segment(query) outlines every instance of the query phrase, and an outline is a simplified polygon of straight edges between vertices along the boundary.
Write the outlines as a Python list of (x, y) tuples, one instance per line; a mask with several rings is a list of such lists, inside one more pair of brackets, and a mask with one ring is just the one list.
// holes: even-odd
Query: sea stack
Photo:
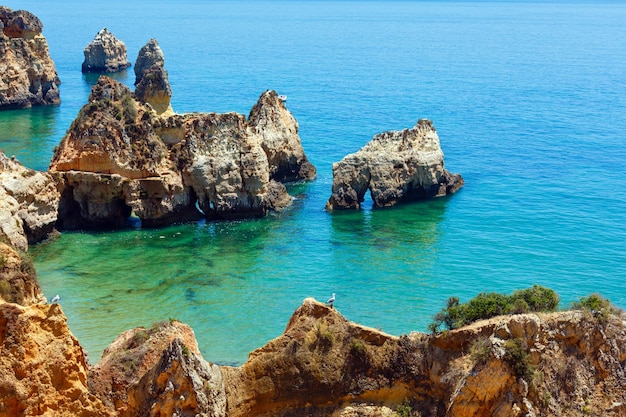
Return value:
[(37, 17), (28, 11), (20, 10), (14, 11), (6, 7), (0, 6), (0, 109), (28, 108), (34, 105), (60, 104), (58, 85), (60, 84), (55, 65), (50, 56), (46, 39), (42, 34), (43, 24)]
[(134, 70), (136, 76), (135, 85), (139, 84), (143, 77), (144, 72), (154, 66), (156, 66), (164, 68), (164, 55), (158, 44), (157, 40), (153, 38), (145, 45), (139, 51), (137, 59), (135, 63)]
[(404, 202), (442, 196), (456, 192), (463, 184), (463, 178), (458, 174), (452, 174), (444, 169), (444, 158), (437, 133), (431, 121), (427, 119), (420, 119), (412, 129), (385, 132), (377, 135), (357, 152), (346, 156), (340, 161), (333, 164), (333, 177), (332, 194), (326, 206), (328, 210), (347, 209), (359, 209), (365, 194), (369, 189), (375, 207), (388, 207)]
[(126, 68), (131, 65), (127, 58), (127, 54), (126, 45), (112, 34), (107, 28), (103, 28), (96, 35), (90, 44), (84, 50), (84, 61), (82, 65), (82, 73), (93, 72), (99, 73), (102, 72), (115, 72)]
[(169, 114), (174, 114), (170, 104), (172, 93), (167, 72), (164, 67), (164, 56), (156, 40), (152, 38), (140, 51), (134, 68), (136, 76), (135, 89), (135, 97), (141, 101), (148, 104), (155, 110), (158, 115)]

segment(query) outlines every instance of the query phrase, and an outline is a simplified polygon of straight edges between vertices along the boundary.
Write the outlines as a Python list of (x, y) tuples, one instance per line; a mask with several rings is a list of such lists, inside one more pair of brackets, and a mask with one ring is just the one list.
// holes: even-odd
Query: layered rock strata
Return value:
[[(289, 205), (291, 200), (284, 186), (269, 176), (273, 169), (264, 148), (282, 156), (272, 159), (282, 165), (282, 159), (310, 165), (301, 147), (289, 149), (274, 149), (286, 143), (299, 142), (296, 130), (285, 131), (284, 124), (294, 119), (274, 91), (264, 92), (255, 108), (267, 115), (262, 134), (241, 114), (229, 113), (158, 114), (151, 105), (138, 99), (127, 87), (107, 77), (101, 77), (93, 89), (87, 105), (83, 107), (53, 156), (49, 172), (57, 179), (62, 194), (59, 211), (59, 226), (63, 228), (120, 226), (126, 223), (133, 212), (146, 225), (158, 225), (204, 217), (212, 220), (263, 216), (270, 210), (279, 210)], [(310, 179), (315, 169), (301, 169), (289, 162), (294, 169), (307, 175), (292, 175), (290, 179)], [(282, 141), (266, 142), (263, 135), (271, 135), (292, 135)], [(160, 84), (158, 71), (153, 85)]]
[(113, 35), (106, 27), (99, 31), (91, 42), (84, 48), (84, 60), (82, 66), (82, 72), (115, 72), (126, 68), (131, 65), (127, 58), (127, 52), (125, 43)]
[(332, 194), (326, 206), (328, 210), (345, 209), (358, 209), (364, 200), (365, 193), (369, 190), (375, 207), (386, 207), (409, 201), (441, 196), (456, 192), (463, 184), (463, 178), (458, 174), (452, 174), (444, 169), (444, 157), (436, 130), (430, 120), (422, 119), (411, 129), (386, 132), (377, 135), (358, 152), (348, 155), (338, 162), (333, 164), (333, 177)]
[(25, 251), (30, 243), (37, 243), (47, 238), (55, 229), (60, 198), (60, 194), (57, 188), (55, 180), (49, 174), (29, 169), (20, 164), (15, 158), (9, 158), (0, 152), (0, 235), (12, 245)]
[(43, 25), (41, 21), (31, 13), (23, 10), (13, 11), (6, 7), (0, 6), (0, 109), (26, 108), (36, 105), (58, 104), (60, 101), (58, 85), (60, 84), (55, 65), (49, 54), (47, 42), (42, 33)]

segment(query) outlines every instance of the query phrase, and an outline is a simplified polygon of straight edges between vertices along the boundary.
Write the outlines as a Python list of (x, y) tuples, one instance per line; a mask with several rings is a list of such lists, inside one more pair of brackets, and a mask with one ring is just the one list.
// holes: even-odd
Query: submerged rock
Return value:
[[(53, 156), (50, 171), (58, 181), (62, 194), (59, 212), (60, 228), (123, 226), (133, 212), (146, 225), (158, 225), (204, 217), (208, 219), (226, 219), (264, 216), (270, 210), (280, 210), (289, 205), (291, 200), (284, 186), (269, 177), (277, 169), (269, 163), (267, 153), (272, 152), (274, 163), (293, 167), (296, 172), (288, 179), (307, 179), (295, 165), (308, 163), (303, 153), (293, 156), (298, 150), (292, 144), (300, 140), (295, 130), (284, 130), (281, 119), (294, 120), (280, 101), (273, 92), (265, 92), (255, 107), (260, 114), (274, 115), (266, 121), (262, 115), (255, 119), (255, 125), (251, 126), (244, 116), (234, 113), (159, 114), (144, 96), (146, 102), (137, 99), (127, 87), (107, 77), (101, 77), (93, 89), (88, 104), (83, 107)], [(290, 136), (282, 140), (266, 141), (262, 133), (263, 129), (278, 135)], [(145, 76), (139, 86), (147, 82)]]
[(112, 34), (106, 27), (99, 31), (91, 42), (84, 48), (84, 60), (82, 66), (82, 72), (115, 72), (126, 68), (131, 65), (127, 58), (127, 54), (126, 45)]
[(57, 189), (55, 180), (49, 174), (29, 169), (23, 166), (14, 158), (8, 158), (0, 151), (0, 236), (4, 237), (10, 244), (22, 250), (27, 250), (29, 244), (37, 243), (45, 239), (54, 232), (60, 198), (60, 194)]
[(35, 105), (60, 104), (58, 85), (60, 83), (54, 63), (49, 54), (47, 42), (42, 33), (43, 25), (41, 21), (31, 13), (23, 10), (13, 11), (6, 7), (0, 6), (0, 109), (26, 108)]
[(358, 152), (348, 155), (339, 162), (333, 164), (333, 179), (332, 194), (326, 206), (329, 210), (342, 209), (357, 209), (364, 200), (365, 193), (369, 190), (375, 207), (384, 207), (393, 206), (402, 202), (442, 196), (456, 192), (463, 184), (463, 178), (458, 174), (452, 174), (444, 169), (444, 160), (437, 133), (430, 120), (422, 119), (411, 129), (387, 132), (377, 135)]

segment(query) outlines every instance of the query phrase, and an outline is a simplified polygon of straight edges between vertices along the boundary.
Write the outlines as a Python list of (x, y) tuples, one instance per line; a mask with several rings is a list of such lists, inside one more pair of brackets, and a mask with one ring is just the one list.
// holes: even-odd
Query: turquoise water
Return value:
[[(116, 231), (108, 233), (66, 233), (57, 240), (32, 249), (42, 286), (48, 298), (59, 293), (72, 330), (95, 361), (108, 343), (123, 330), (173, 317), (193, 326), (205, 359), (220, 363), (242, 363), (250, 352), (281, 333), (292, 313), (308, 295), (323, 300), (337, 292), (337, 307), (348, 319), (396, 334), (423, 330), (451, 294), (465, 300), (482, 291), (509, 291), (538, 283), (560, 292), (563, 306), (584, 295), (597, 291), (626, 308), (626, 60), (626, 5), (622, 2), (488, 2), (278, 1), (210, 2), (201, 0), (92, 3), (69, 1), (51, 6), (46, 1), (8, 1), (8, 7), (28, 9), (40, 17), (60, 76), (62, 105), (56, 107), (0, 113), (0, 147), (29, 166), (45, 170), (55, 147), (85, 101), (95, 77), (81, 75), (82, 49), (104, 25), (126, 43), (132, 63), (140, 47), (155, 36), (165, 53), (175, 111), (248, 111), (263, 91), (270, 88), (288, 96), (287, 105), (298, 121), (305, 151), (318, 170), (317, 181), (291, 187), (296, 203), (285, 212), (260, 220), (180, 225), (162, 229)], [(377, 132), (410, 127), (423, 116), (432, 119), (440, 135), (448, 170), (462, 173), (467, 185), (453, 197), (389, 209), (333, 214), (323, 211), (332, 183), (331, 164), (361, 147)], [(131, 68), (115, 77), (132, 86), (135, 77)]]

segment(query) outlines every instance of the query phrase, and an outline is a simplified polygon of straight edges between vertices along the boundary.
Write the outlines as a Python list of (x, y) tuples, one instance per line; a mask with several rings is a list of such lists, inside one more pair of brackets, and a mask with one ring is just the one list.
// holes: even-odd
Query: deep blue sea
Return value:
[[(61, 82), (61, 106), (0, 112), (0, 148), (32, 168), (47, 169), (53, 150), (84, 103), (97, 77), (81, 74), (82, 50), (104, 26), (126, 43), (131, 63), (149, 38), (156, 38), (164, 52), (173, 92), (172, 105), (176, 112), (247, 112), (266, 88), (288, 95), (287, 106), (299, 122), (304, 149), (319, 173), (316, 181), (289, 188), (297, 199), (290, 210), (261, 220), (178, 225), (166, 228), (95, 233), (66, 233), (52, 242), (31, 248), (43, 289), (49, 298), (58, 293), (72, 330), (95, 362), (106, 345), (124, 330), (174, 317), (193, 326), (205, 359), (222, 364), (242, 364), (249, 352), (281, 334), (291, 314), (308, 295), (323, 301), (336, 292), (336, 308), (349, 319), (396, 335), (425, 329), (451, 294), (466, 300), (483, 291), (509, 292), (536, 283), (554, 288), (561, 296), (561, 307), (595, 291), (626, 308), (626, 2), (333, 1), (82, 1), (6, 0), (8, 7), (27, 9), (40, 17)], [(412, 127), (419, 118), (431, 118), (438, 131), (448, 170), (464, 175), (466, 185), (459, 193), (447, 198), (388, 209), (330, 214), (323, 209), (332, 189), (332, 163), (357, 150), (379, 132)], [(130, 86), (135, 81), (132, 68), (114, 76)]]

